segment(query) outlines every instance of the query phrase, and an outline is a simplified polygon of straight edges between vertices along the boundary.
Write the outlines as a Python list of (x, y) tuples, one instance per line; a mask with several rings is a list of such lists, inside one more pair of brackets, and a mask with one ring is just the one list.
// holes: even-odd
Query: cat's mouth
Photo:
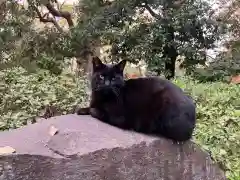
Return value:
[(112, 86), (102, 86), (104, 87), (99, 87), (94, 90), (96, 92), (100, 93), (105, 96), (112, 96), (119, 97), (120, 95), (120, 89)]
[(103, 87), (99, 87), (95, 90), (102, 93), (113, 93), (115, 88), (109, 86), (105, 86)]

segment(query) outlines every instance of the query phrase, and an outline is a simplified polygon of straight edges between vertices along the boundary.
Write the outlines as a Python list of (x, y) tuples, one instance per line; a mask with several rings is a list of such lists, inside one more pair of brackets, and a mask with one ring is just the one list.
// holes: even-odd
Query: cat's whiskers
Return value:
[(122, 102), (120, 96), (120, 90), (117, 88), (113, 87), (111, 88), (113, 92), (116, 96), (116, 97), (118, 104), (120, 102), (121, 103)]

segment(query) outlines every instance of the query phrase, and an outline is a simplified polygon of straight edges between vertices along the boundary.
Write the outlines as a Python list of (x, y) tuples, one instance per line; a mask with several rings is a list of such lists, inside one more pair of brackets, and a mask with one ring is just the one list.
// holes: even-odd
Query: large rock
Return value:
[[(172, 141), (161, 138), (152, 137), (128, 131), (124, 131), (101, 122), (88, 116), (67, 115), (53, 118), (31, 125), (17, 129), (0, 133), (0, 146), (12, 146), (16, 151), (16, 155), (0, 156), (0, 179), (3, 180), (162, 180), (222, 180), (226, 179), (223, 173), (211, 160), (207, 154), (191, 142), (187, 142), (183, 145), (173, 144)], [(52, 125), (60, 131), (53, 136), (49, 134), (49, 129)]]

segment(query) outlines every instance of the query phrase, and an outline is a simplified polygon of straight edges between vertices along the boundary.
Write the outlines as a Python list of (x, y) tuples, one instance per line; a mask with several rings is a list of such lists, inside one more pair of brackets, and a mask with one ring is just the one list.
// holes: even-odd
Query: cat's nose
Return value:
[(110, 81), (108, 80), (106, 80), (105, 83), (105, 85), (110, 85)]

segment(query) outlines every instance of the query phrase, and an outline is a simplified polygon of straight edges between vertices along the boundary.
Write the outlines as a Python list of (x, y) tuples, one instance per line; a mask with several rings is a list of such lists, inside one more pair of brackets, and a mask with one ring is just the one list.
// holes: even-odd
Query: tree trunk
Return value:
[(166, 51), (164, 51), (164, 54), (166, 58), (165, 65), (165, 75), (166, 79), (170, 80), (171, 79), (175, 77), (175, 65), (178, 54), (175, 47), (173, 46), (167, 47), (169, 46), (165, 46)]
[(80, 76), (85, 75), (87, 75), (88, 80), (89, 79), (91, 78), (92, 70), (92, 66), (91, 59), (92, 61), (92, 56), (96, 56), (100, 57), (100, 50), (101, 44), (100, 39), (96, 39), (95, 41), (90, 44), (86, 45), (86, 47), (82, 51), (76, 61), (77, 61), (77, 68), (83, 70), (82, 73), (79, 74)]
[(165, 28), (167, 36), (167, 43), (164, 48), (163, 55), (163, 56), (165, 59), (165, 75), (166, 79), (170, 80), (171, 79), (175, 77), (175, 65), (178, 54), (176, 49), (174, 45), (174, 28), (170, 25), (169, 24), (171, 23), (166, 22), (166, 26)]

